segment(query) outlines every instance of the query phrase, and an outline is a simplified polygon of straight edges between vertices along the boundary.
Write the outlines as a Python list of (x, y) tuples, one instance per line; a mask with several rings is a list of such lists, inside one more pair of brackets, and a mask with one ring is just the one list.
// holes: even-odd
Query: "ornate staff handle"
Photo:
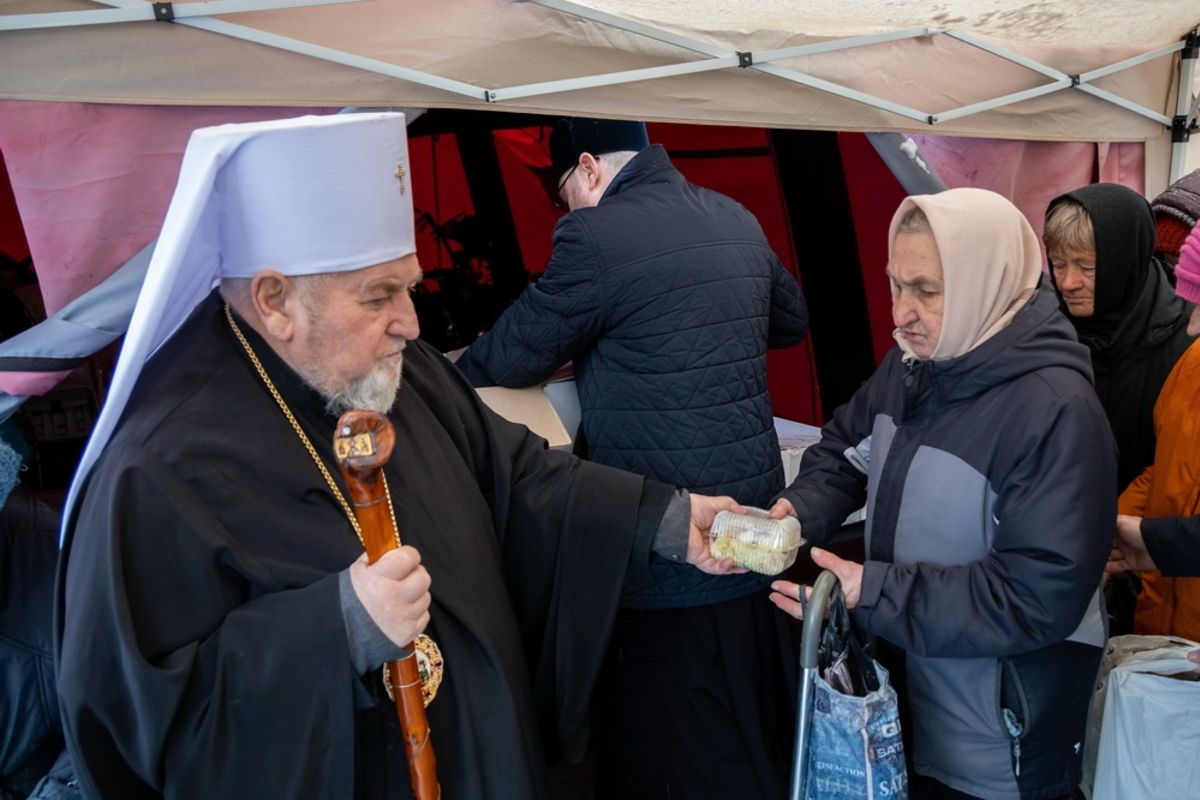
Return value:
[[(334, 442), (338, 466), (349, 488), (350, 500), (360, 527), (369, 562), (374, 563), (387, 552), (399, 546), (399, 533), (393, 519), (381, 468), (390, 458), (395, 442), (393, 424), (383, 415), (372, 411), (352, 410), (342, 415), (338, 422)], [(415, 649), (410, 642), (407, 657), (384, 664), (385, 679), (393, 697), (404, 742), (415, 800), (439, 800), (441, 795), (436, 773), (436, 761), (427, 719)]]

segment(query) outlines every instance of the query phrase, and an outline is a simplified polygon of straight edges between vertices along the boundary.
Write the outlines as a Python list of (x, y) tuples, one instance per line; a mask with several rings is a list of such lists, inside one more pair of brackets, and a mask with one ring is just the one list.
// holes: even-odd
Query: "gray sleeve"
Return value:
[(404, 657), (407, 653), (406, 649), (395, 644), (386, 636), (371, 618), (354, 591), (348, 568), (339, 573), (339, 593), (341, 609), (351, 653), (352, 662), (358, 674), (362, 675), (390, 660), (394, 660)]
[(690, 496), (686, 489), (678, 489), (672, 496), (662, 517), (652, 545), (652, 550), (660, 556), (676, 562), (684, 562), (686, 559), (691, 517)]

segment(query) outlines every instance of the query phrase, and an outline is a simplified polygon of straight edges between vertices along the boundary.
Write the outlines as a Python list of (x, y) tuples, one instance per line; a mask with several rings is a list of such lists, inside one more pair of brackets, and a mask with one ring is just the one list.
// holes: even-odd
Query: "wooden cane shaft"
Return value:
[[(436, 771), (436, 763), (420, 685), (420, 676), (415, 653), (411, 653), (398, 661), (390, 661), (386, 666), (391, 684), (408, 762), (414, 797), (420, 800), (441, 797)], [(417, 687), (415, 692), (408, 690), (413, 686)]]
[[(369, 563), (374, 563), (387, 552), (399, 546), (398, 534), (393, 520), (381, 469), (390, 456), (394, 440), (391, 424), (383, 415), (352, 410), (341, 417), (335, 437), (335, 449), (339, 454), (338, 463), (350, 493), (350, 501), (360, 528)], [(384, 665), (391, 687), (407, 757), (414, 800), (440, 800), (440, 789), (436, 774), (436, 760), (426, 713), (416, 655), (410, 642), (407, 656)], [(367, 457), (357, 453), (343, 458), (340, 454), (350, 450), (339, 446), (339, 437), (370, 434)]]
[[(400, 660), (387, 662), (384, 667), (387, 671), (407, 757), (414, 800), (439, 800), (441, 795), (436, 773), (436, 760), (427, 718), (416, 655), (411, 642), (407, 647), (409, 654)], [(369, 563), (375, 563), (385, 552), (398, 547), (386, 499), (361, 507), (353, 496), (351, 502), (360, 526), (367, 549)], [(353, 495), (354, 481), (350, 481)]]
[(362, 532), (364, 545), (368, 558), (368, 563), (373, 564), (389, 551), (399, 547), (398, 534), (394, 531), (390, 508), (379, 472), (373, 486), (355, 479), (347, 478), (351, 496), (350, 501)]

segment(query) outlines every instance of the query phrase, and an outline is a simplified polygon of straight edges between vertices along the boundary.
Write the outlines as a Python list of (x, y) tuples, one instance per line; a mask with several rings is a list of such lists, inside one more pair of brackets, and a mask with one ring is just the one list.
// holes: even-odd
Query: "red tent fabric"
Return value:
[(29, 249), (12, 189), (5, 160), (0, 151), (0, 253), (5, 254), (15, 261), (20, 262), (29, 256)]

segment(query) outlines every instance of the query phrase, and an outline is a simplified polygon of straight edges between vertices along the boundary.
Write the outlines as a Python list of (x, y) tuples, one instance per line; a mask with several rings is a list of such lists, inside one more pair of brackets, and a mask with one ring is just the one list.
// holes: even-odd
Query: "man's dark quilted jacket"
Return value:
[[(726, 196), (687, 183), (659, 145), (643, 150), (623, 168), (596, 207), (578, 209), (562, 217), (553, 233), (553, 254), (545, 272), (457, 362), (474, 386), (526, 387), (543, 381), (559, 366), (573, 359), (582, 415), (582, 432), (590, 459), (705, 494), (729, 494), (744, 504), (765, 505), (783, 488), (783, 476), (766, 379), (766, 350), (800, 343), (807, 329), (807, 309), (796, 281), (781, 265), (752, 214)], [(669, 607), (707, 604), (747, 594), (764, 585), (759, 576), (713, 578), (688, 567), (664, 562), (652, 565), (652, 573), (630, 577), (625, 606)]]

